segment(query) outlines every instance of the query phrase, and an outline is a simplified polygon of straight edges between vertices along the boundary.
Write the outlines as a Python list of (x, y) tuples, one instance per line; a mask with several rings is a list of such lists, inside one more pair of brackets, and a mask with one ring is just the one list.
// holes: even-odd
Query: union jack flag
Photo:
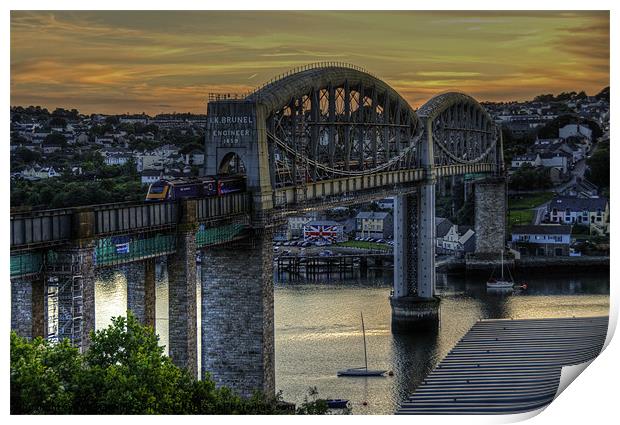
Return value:
[(329, 225), (314, 224), (310, 225), (306, 225), (304, 229), (304, 238), (307, 240), (317, 240), (336, 241), (339, 233), (337, 225)]

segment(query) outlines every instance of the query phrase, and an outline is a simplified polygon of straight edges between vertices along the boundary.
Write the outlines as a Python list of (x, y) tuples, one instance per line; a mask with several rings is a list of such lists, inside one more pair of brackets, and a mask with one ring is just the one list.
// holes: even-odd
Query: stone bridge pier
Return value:
[(505, 178), (498, 177), (481, 180), (475, 184), (475, 223), (476, 245), (474, 257), (491, 257), (498, 259), (501, 252), (505, 248), (506, 226), (506, 183)]
[(201, 264), (201, 291), (202, 297), (201, 314), (202, 332), (201, 339), (202, 353), (201, 364), (203, 378), (208, 372), (218, 386), (228, 386), (244, 396), (251, 396), (254, 390), (260, 390), (268, 394), (275, 394), (274, 308), (272, 231), (268, 229), (255, 230), (249, 239), (231, 245), (207, 248), (203, 253)]

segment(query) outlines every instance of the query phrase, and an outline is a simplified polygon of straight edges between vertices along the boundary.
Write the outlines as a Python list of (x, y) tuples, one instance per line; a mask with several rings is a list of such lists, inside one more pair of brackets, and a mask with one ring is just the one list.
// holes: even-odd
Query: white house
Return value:
[(592, 131), (589, 127), (582, 124), (568, 124), (563, 127), (559, 129), (559, 138), (566, 139), (570, 137), (574, 137), (585, 136), (590, 142), (592, 139)]
[(184, 163), (187, 165), (192, 165), (199, 166), (204, 164), (204, 152), (200, 150), (196, 149), (190, 152), (185, 154), (184, 157)]
[(114, 153), (106, 156), (104, 162), (108, 165), (124, 165), (131, 157), (130, 155), (119, 153)]
[(512, 158), (511, 164), (512, 168), (519, 168), (526, 164), (535, 167), (542, 165), (542, 161), (539, 154), (525, 154), (523, 155), (519, 155)]
[(547, 212), (546, 216), (547, 220), (553, 223), (566, 224), (579, 224), (588, 225), (592, 224), (601, 225), (608, 223), (609, 219), (609, 201), (605, 198), (586, 198), (559, 196), (550, 201), (547, 206)]
[(162, 175), (162, 171), (158, 170), (144, 170), (141, 174), (141, 183), (144, 184), (150, 184), (156, 182), (160, 180)]
[(526, 225), (524, 226), (513, 226), (512, 230), (511, 239), (512, 247), (523, 255), (546, 256), (568, 256), (570, 252), (570, 246), (572, 225)]
[(552, 168), (556, 168), (560, 169), (562, 173), (566, 173), (568, 169), (568, 161), (567, 154), (563, 153), (544, 153), (540, 155), (540, 157), (542, 166)]
[(26, 179), (44, 179), (61, 176), (61, 174), (56, 171), (53, 167), (45, 167), (41, 168), (37, 166), (31, 167), (21, 173), (22, 177)]

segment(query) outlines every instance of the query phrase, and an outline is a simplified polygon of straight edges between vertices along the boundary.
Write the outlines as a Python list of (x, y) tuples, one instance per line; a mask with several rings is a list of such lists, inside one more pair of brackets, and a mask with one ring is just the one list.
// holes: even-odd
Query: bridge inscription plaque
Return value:
[(209, 138), (211, 143), (218, 147), (228, 147), (251, 146), (255, 139), (256, 125), (256, 118), (255, 103), (251, 102), (235, 101), (220, 101), (208, 103), (207, 129), (207, 138)]

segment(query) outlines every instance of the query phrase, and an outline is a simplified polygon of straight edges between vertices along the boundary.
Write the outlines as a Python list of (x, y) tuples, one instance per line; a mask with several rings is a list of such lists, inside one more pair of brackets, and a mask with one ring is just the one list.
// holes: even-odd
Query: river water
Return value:
[[(441, 327), (436, 333), (423, 333), (407, 336), (390, 334), (391, 311), (388, 298), (392, 279), (391, 272), (378, 271), (363, 277), (315, 277), (310, 281), (279, 276), (275, 284), (275, 320), (276, 388), (283, 391), (284, 400), (301, 403), (309, 387), (317, 387), (322, 398), (346, 398), (351, 400), (353, 414), (391, 414), (479, 318), (536, 318), (607, 315), (609, 308), (609, 274), (604, 272), (555, 274), (551, 276), (521, 273), (518, 280), (528, 282), (528, 290), (507, 295), (488, 294), (483, 284), (486, 276), (458, 274), (438, 274), (437, 292), (441, 299)], [(124, 315), (126, 308), (126, 271), (121, 270), (100, 272), (96, 289), (96, 329), (107, 326), (112, 316)], [(156, 327), (162, 345), (168, 344), (168, 301), (166, 268), (157, 264)], [(393, 371), (394, 376), (375, 378), (349, 378), (336, 376), (336, 370), (364, 365), (364, 355), (360, 316), (363, 311), (366, 331), (369, 367)]]

